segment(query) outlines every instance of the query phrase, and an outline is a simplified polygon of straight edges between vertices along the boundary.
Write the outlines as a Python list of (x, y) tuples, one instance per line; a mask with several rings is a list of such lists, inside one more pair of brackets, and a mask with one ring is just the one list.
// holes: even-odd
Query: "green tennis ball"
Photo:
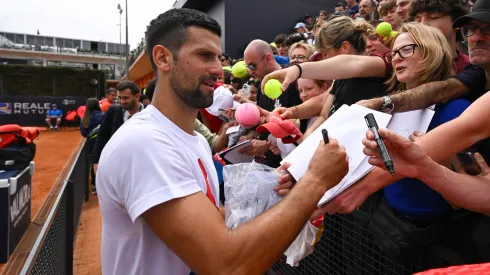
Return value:
[(376, 29), (376, 33), (381, 36), (385, 37), (389, 37), (390, 36), (392, 31), (392, 27), (389, 23), (385, 22), (383, 22), (379, 24)]
[(233, 66), (231, 71), (232, 71), (233, 76), (237, 78), (243, 78), (247, 76), (247, 68), (245, 64), (246, 63), (241, 61), (239, 62), (238, 62)]
[(266, 95), (267, 96), (272, 99), (276, 99), (277, 98), (282, 94), (282, 91), (281, 86), (282, 86), (281, 82), (275, 79), (271, 79), (267, 81), (264, 87), (264, 91)]
[(393, 30), (390, 34), (389, 39), (395, 38), (398, 34), (398, 32), (394, 31)]

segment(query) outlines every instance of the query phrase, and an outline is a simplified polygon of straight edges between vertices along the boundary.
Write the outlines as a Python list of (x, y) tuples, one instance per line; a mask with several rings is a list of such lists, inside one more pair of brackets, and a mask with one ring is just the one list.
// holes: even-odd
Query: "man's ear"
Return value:
[(137, 93), (135, 96), (136, 99), (139, 103), (140, 99), (141, 93)]
[(166, 72), (170, 71), (174, 59), (173, 57), (173, 53), (167, 48), (161, 45), (157, 45), (153, 48), (152, 53), (153, 59), (155, 64), (159, 69), (160, 70)]

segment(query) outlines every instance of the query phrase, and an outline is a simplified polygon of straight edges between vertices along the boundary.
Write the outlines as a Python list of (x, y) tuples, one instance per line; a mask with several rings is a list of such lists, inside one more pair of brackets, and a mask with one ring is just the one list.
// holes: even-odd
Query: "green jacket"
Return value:
[(210, 147), (212, 152), (213, 152), (215, 143), (216, 143), (217, 137), (217, 135), (213, 133), (203, 124), (197, 119), (195, 121), (194, 130), (204, 136), (204, 137), (207, 141)]

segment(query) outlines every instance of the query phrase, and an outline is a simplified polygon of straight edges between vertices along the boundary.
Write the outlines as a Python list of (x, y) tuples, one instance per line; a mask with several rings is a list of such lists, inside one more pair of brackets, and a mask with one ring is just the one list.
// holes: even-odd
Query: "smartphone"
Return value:
[(473, 154), (474, 153), (465, 151), (466, 152), (461, 152), (457, 153), (458, 158), (460, 161), (467, 174), (475, 176), (480, 174), (481, 170), (473, 155)]

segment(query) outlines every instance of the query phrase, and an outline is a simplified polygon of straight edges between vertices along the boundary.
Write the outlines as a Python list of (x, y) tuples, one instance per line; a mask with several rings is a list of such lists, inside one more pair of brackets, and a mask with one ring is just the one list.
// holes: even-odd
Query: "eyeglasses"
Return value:
[(485, 24), (475, 25), (466, 25), (461, 27), (461, 32), (464, 37), (469, 37), (473, 35), (475, 33), (477, 29), (479, 29), (481, 34), (484, 35), (490, 35), (490, 24), (489, 24), (483, 23)]
[(303, 55), (295, 55), (297, 56), (292, 56), (291, 55), (290, 60), (296, 60), (300, 62), (302, 62), (307, 59), (307, 57)]
[(257, 64), (261, 62), (264, 59), (267, 54), (265, 54), (256, 64), (252, 63), (246, 65), (246, 67), (250, 70), (257, 70)]
[(384, 54), (384, 56), (385, 60), (389, 63), (392, 63), (394, 58), (396, 55), (397, 53), (402, 59), (406, 59), (414, 55), (415, 48), (419, 46), (415, 44), (410, 44), (401, 47), (397, 50), (393, 51), (390, 51)]

